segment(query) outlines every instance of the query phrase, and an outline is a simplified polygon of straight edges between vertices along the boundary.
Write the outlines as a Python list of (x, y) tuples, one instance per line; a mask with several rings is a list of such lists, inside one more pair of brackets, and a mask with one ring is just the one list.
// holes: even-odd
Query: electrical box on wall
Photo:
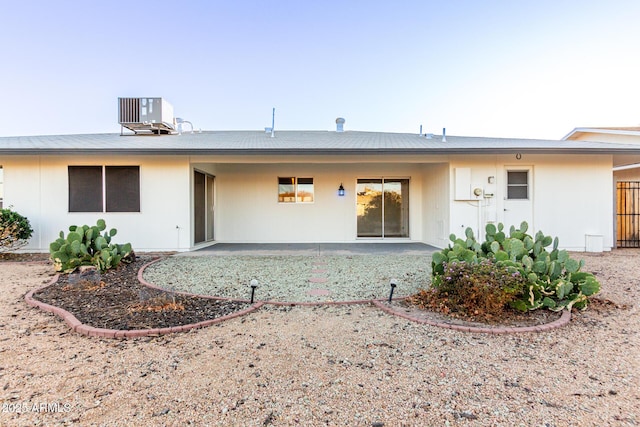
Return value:
[(455, 179), (454, 196), (454, 200), (470, 200), (474, 199), (471, 194), (471, 168), (454, 168)]

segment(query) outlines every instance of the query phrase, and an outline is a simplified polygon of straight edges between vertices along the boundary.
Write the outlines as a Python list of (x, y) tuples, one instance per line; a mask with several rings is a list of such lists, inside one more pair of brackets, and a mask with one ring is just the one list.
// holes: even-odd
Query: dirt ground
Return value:
[(574, 255), (586, 260), (585, 270), (594, 272), (603, 285), (596, 304), (576, 315), (568, 326), (548, 332), (498, 336), (458, 332), (414, 323), (385, 314), (371, 306), (271, 307), (211, 327), (181, 334), (125, 340), (91, 338), (73, 333), (59, 318), (31, 307), (24, 302), (25, 293), (52, 280), (52, 266), (34, 260), (16, 263), (0, 262), (0, 397), (0, 425), (205, 425), (336, 425), (393, 426), (397, 425), (558, 426), (612, 425), (629, 426), (640, 425), (640, 348), (639, 343), (640, 250), (618, 250), (611, 253)]

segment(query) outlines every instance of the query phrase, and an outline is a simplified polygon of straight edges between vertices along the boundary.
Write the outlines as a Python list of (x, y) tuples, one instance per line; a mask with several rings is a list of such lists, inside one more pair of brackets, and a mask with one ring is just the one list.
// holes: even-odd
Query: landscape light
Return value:
[(256, 279), (252, 279), (250, 282), (251, 292), (251, 299), (250, 303), (253, 304), (254, 302), (254, 298), (255, 290), (259, 285), (258, 281)]
[(391, 303), (395, 287), (397, 286), (397, 280), (395, 279), (391, 279), (390, 281), (390, 285), (391, 289), (388, 302)]

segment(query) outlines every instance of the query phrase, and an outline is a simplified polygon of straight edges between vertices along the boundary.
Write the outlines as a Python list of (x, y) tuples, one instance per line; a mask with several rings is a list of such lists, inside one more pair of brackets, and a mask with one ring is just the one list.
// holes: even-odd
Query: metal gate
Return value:
[(640, 247), (640, 181), (618, 181), (617, 186), (617, 247), (626, 248), (633, 247), (635, 248)]

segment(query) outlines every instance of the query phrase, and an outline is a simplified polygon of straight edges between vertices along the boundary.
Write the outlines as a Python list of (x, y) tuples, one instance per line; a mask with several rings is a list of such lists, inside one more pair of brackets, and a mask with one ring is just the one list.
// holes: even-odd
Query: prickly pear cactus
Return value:
[(72, 272), (82, 265), (94, 265), (101, 271), (116, 267), (123, 261), (130, 263), (135, 257), (130, 243), (122, 245), (111, 243), (111, 238), (117, 234), (117, 229), (106, 230), (106, 222), (100, 218), (95, 226), (86, 225), (80, 226), (73, 225), (69, 227), (69, 233), (65, 236), (62, 230), (58, 238), (49, 245), (50, 257), (54, 264), (55, 271), (66, 273)]
[(526, 292), (510, 304), (515, 308), (524, 311), (543, 307), (555, 311), (572, 308), (585, 309), (588, 304), (588, 297), (599, 292), (601, 286), (593, 274), (580, 271), (585, 262), (572, 259), (567, 251), (558, 249), (559, 241), (539, 231), (533, 236), (527, 234), (528, 226), (527, 222), (522, 222), (519, 228), (510, 227), (509, 234), (505, 233), (503, 224), (487, 224), (486, 229), (486, 241), (478, 243), (470, 228), (465, 229), (465, 240), (451, 234), (449, 247), (433, 254), (432, 261), (432, 269), (434, 277), (444, 273), (447, 263), (455, 261), (463, 261), (469, 263), (478, 263), (485, 259), (491, 259), (499, 266), (514, 267), (522, 276), (527, 278), (528, 284)]

